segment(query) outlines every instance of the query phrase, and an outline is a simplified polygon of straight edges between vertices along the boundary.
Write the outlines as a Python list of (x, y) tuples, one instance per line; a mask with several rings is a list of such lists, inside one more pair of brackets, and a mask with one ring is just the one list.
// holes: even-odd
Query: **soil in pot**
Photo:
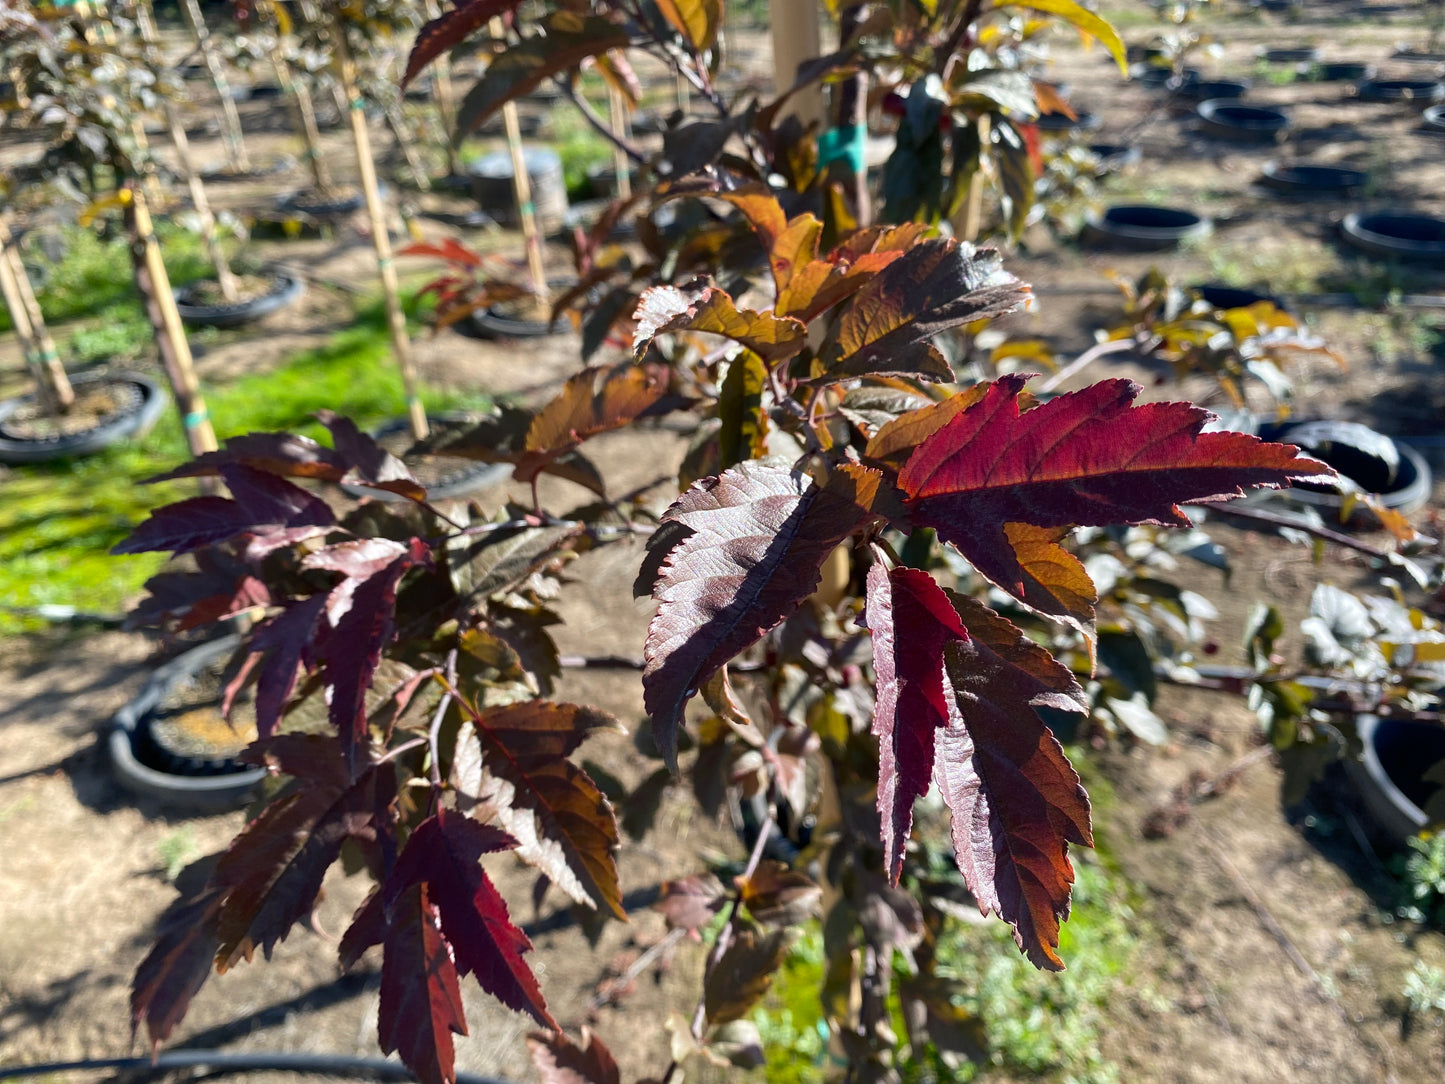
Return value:
[(1172, 68), (1165, 66), (1150, 66), (1136, 69), (1131, 76), (1142, 85), (1150, 88), (1177, 91), (1182, 87), (1198, 83), (1202, 78), (1202, 72), (1195, 68), (1185, 68), (1176, 75)]
[(1340, 198), (1358, 194), (1369, 180), (1365, 171), (1344, 167), (1270, 162), (1264, 166), (1258, 183), (1278, 195), (1296, 198)]
[(1357, 727), (1363, 752), (1361, 759), (1346, 761), (1347, 773), (1360, 795), (1368, 812), (1394, 843), (1401, 844), (1427, 827), (1430, 819), (1426, 809), (1439, 806), (1441, 789), (1436, 777), (1441, 763), (1445, 761), (1445, 729), (1433, 724), (1365, 715), (1357, 718)]
[(1174, 247), (1186, 240), (1207, 236), (1211, 228), (1209, 221), (1194, 213), (1183, 209), (1143, 205), (1122, 205), (1108, 208), (1102, 215), (1090, 215), (1084, 237), (1097, 243), (1139, 250), (1160, 250)]
[(1205, 283), (1190, 287), (1205, 303), (1218, 310), (1226, 310), (1246, 307), (1261, 302), (1269, 302), (1282, 311), (1285, 307), (1283, 301), (1277, 296), (1261, 293), (1253, 290), (1216, 283)]
[(1354, 213), (1346, 216), (1341, 225), (1342, 235), (1349, 244), (1369, 254), (1391, 259), (1416, 260), (1445, 264), (1445, 219), (1404, 211), (1382, 211), (1368, 214)]
[(1346, 61), (1322, 62), (1312, 67), (1309, 72), (1312, 79), (1319, 82), (1358, 82), (1369, 79), (1374, 75), (1374, 67), (1364, 62)]
[(354, 213), (365, 205), (365, 196), (355, 185), (339, 185), (326, 190), (307, 189), (292, 193), (280, 199), (279, 205), (282, 210), (318, 218), (337, 216)]
[(49, 415), (39, 401), (31, 401), (10, 412), (0, 423), (0, 435), (15, 440), (42, 442), (75, 435), (95, 429), (112, 419), (139, 410), (144, 394), (138, 385), (125, 381), (76, 384), (74, 402), (69, 411), (60, 415)]
[(1250, 83), (1240, 80), (1198, 80), (1184, 83), (1178, 89), (1179, 96), (1189, 101), (1223, 100), (1243, 98), (1249, 91)]
[(236, 758), (257, 736), (253, 708), (247, 696), (239, 699), (231, 721), (226, 721), (221, 712), (223, 658), (169, 691), (138, 729), (136, 749), (142, 761), (159, 770), (195, 775), (217, 775), (246, 769)]
[(1211, 137), (1238, 142), (1273, 142), (1279, 140), (1289, 126), (1288, 117), (1280, 110), (1262, 107), (1240, 105), (1228, 98), (1202, 101), (1197, 110), (1203, 132)]
[[(372, 437), (382, 448), (403, 461), (420, 484), (428, 490), (428, 498), (432, 500), (453, 499), (503, 481), (511, 475), (512, 465), (488, 463), (471, 458), (441, 454), (411, 454), (415, 442), (408, 420), (395, 419), (371, 431)], [(448, 432), (463, 431), (476, 423), (477, 416), (461, 414), (428, 416), (430, 431), (428, 444), (444, 443)], [(388, 501), (400, 499), (389, 492), (361, 487), (344, 486), (353, 495)]]
[(276, 283), (272, 276), (244, 274), (236, 276), (237, 295), (231, 299), (225, 296), (218, 281), (213, 279), (201, 279), (184, 287), (187, 303), (196, 306), (227, 306), (243, 304), (257, 300), (269, 294)]
[(1319, 49), (1314, 46), (1304, 46), (1302, 47), (1288, 47), (1264, 48), (1258, 53), (1265, 62), (1275, 64), (1311, 64), (1317, 61), (1319, 57)]
[(277, 270), (262, 274), (238, 276), (238, 298), (226, 300), (215, 279), (201, 280), (175, 291), (177, 307), (183, 323), (200, 326), (235, 327), (259, 320), (299, 299), (304, 291), (304, 283), (300, 277), (289, 272)]

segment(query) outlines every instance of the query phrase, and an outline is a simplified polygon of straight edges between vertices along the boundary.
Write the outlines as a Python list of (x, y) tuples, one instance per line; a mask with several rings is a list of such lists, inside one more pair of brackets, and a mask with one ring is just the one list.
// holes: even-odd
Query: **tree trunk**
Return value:
[(0, 220), (0, 288), (28, 365), (36, 381), (38, 396), (48, 409), (56, 413), (67, 411), (74, 401), (74, 393), (60, 360), (54, 341), (50, 335), (12, 236), (4, 220)]

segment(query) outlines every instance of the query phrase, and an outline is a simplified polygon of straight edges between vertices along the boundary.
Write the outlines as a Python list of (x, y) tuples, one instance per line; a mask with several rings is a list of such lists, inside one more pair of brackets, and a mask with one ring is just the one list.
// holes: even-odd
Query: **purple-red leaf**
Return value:
[(937, 736), (933, 775), (953, 818), (952, 832), (956, 861), (983, 914), (993, 913), (1012, 925), (1016, 942), (1038, 968), (1063, 969), (1058, 950), (1059, 923), (1068, 915), (1073, 868), (1066, 851), (1069, 843), (1092, 846), (1088, 799), (1063, 750), (1033, 709), (1037, 706), (1086, 711), (1087, 703), (1072, 674), (1017, 628), (970, 597), (951, 596), (970, 637), (944, 647), (949, 722)]
[(417, 74), (439, 56), (465, 41), (468, 36), (495, 17), (506, 14), (518, 7), (522, 0), (462, 0), (455, 8), (424, 24), (419, 31), (408, 60), (400, 85), (403, 90)]
[(567, 895), (583, 905), (607, 910), (625, 921), (615, 856), (619, 843), (617, 824), (610, 804), (590, 776), (566, 759), (594, 730), (619, 727), (615, 717), (593, 708), (534, 699), (486, 711), (476, 716), (474, 731), (480, 745), (483, 767), (497, 782), (479, 797), (491, 803), (502, 827), (518, 841), (518, 855), (541, 870)]
[(1140, 388), (1127, 380), (1107, 380), (1020, 413), (1018, 398), (1026, 377), (1011, 374), (992, 383), (983, 397), (921, 443), (898, 475), (914, 525), (933, 527), (991, 581), (1042, 611), (1066, 617), (1066, 607), (1050, 602), (1047, 591), (1030, 590), (1027, 573), (1005, 528), (1008, 523), (1024, 523), (1046, 528), (1086, 525), (1136, 524), (1189, 525), (1178, 504), (1231, 499), (1249, 488), (1287, 486), (1293, 478), (1329, 473), (1326, 465), (1299, 456), (1297, 449), (1234, 432), (1200, 433), (1209, 413), (1186, 403), (1132, 404)]
[(353, 581), (344, 581), (333, 595), (346, 589), (349, 594), (349, 607), (338, 617), (334, 617), (326, 663), (326, 682), (330, 692), (329, 718), (346, 744), (366, 736), (365, 693), (370, 686), (384, 648), (390, 641), (394, 627), (396, 594), (401, 577), (414, 565), (430, 562), (430, 555), (425, 543), (413, 538), (403, 553), (351, 589)]
[(298, 668), (314, 655), (318, 625), (327, 601), (326, 595), (317, 595), (292, 603), (280, 613), (268, 619), (255, 630), (249, 645), (250, 655), (235, 685), (227, 689), (225, 708), (228, 714), (231, 700), (240, 682), (263, 655), (265, 659), (258, 674), (255, 705), (257, 733), (263, 740), (274, 733), (297, 680)]
[(213, 861), (208, 859), (183, 871), (180, 882), (181, 896), (161, 916), (155, 942), (133, 976), (131, 997), (132, 1038), (143, 1020), (153, 1048), (157, 1050), (183, 1018), (193, 998), (210, 975), (216, 951), (216, 923), (221, 893), (204, 875)]
[(650, 625), (645, 648), (644, 697), (658, 747), (672, 770), (676, 770), (677, 731), (685, 704), (718, 669), (792, 613), (818, 585), (821, 565), (831, 551), (871, 517), (882, 475), (863, 467), (842, 466), (823, 487), (780, 461), (749, 461), (693, 486), (669, 508), (655, 537), (665, 538), (668, 552), (660, 563), (653, 593), (660, 606)]
[(415, 884), (401, 892), (390, 908), (391, 916), (386, 936), (381, 980), (378, 1031), (379, 1045), (384, 1053), (397, 1053), (422, 1084), (452, 1084), (455, 1079), (453, 1034), (468, 1034), (456, 967), (438, 921), (438, 911), (425, 884)]
[(532, 1059), (543, 1084), (620, 1084), (620, 1071), (607, 1046), (584, 1024), (581, 1030), (582, 1042), (580, 1047), (562, 1032), (534, 1033), (528, 1037), (527, 1042)]
[(877, 692), (872, 731), (879, 739), (879, 777), (877, 805), (881, 820), (885, 870), (892, 884), (897, 884), (901, 872), (906, 842), (911, 832), (914, 802), (928, 790), (933, 767), (935, 731), (947, 724), (949, 716), (943, 673), (943, 646), (969, 637), (947, 596), (928, 573), (904, 566), (888, 572), (878, 550), (868, 573), (866, 617), (872, 636)]
[(351, 922), (341, 939), (338, 948), (339, 965), (343, 971), (349, 971), (369, 948), (384, 943), (388, 930), (382, 887), (377, 885), (368, 895), (366, 899), (353, 915)]
[(978, 320), (995, 318), (1022, 307), (1028, 296), (1028, 287), (1003, 270), (996, 251), (978, 250), (951, 240), (931, 240), (915, 245), (901, 258), (891, 262), (852, 298), (842, 312), (834, 339), (823, 348), (829, 376), (836, 378), (886, 372), (912, 372), (935, 379), (952, 380), (951, 370), (929, 340), (942, 331)]
[(441, 929), (452, 948), (457, 967), (462, 974), (474, 973), (483, 989), (514, 1010), (530, 1014), (540, 1025), (557, 1030), (534, 975), (522, 956), (533, 947), (526, 935), (512, 923), (505, 902), (479, 864), (482, 854), (515, 847), (517, 842), (501, 830), (480, 824), (464, 816), (440, 810), (416, 827), (397, 861), (387, 885), (388, 910), (394, 908), (396, 899), (410, 886), (425, 883), (440, 915)]
[(270, 602), (270, 592), (266, 585), (252, 575), (249, 567), (227, 550), (216, 547), (207, 547), (194, 552), (195, 571), (164, 571), (146, 581), (145, 587), (149, 594), (130, 612), (129, 623), (141, 625), (173, 620), (178, 632), (193, 629)]
[[(218, 914), (216, 965), (223, 972), (242, 958), (250, 959), (258, 946), (268, 958), (276, 943), (284, 939), (294, 924), (309, 914), (317, 899), (325, 872), (336, 859), (346, 838), (371, 836), (379, 811), (389, 804), (394, 785), (394, 772), (369, 767), (353, 782), (341, 785), (315, 780), (276, 799), (237, 836), (219, 862), (213, 881), (226, 894)], [(330, 739), (333, 755), (340, 758), (340, 746)]]
[(167, 550), (182, 553), (249, 533), (264, 533), (324, 528), (334, 525), (336, 519), (325, 502), (283, 479), (240, 464), (227, 463), (218, 468), (232, 494), (232, 499), (213, 496), (196, 497), (158, 508), (129, 537), (111, 549), (115, 555)]

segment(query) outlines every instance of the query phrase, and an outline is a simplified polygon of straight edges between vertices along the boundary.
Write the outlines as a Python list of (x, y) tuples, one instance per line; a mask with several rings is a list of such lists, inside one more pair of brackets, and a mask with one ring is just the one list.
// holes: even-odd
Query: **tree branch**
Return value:
[(597, 133), (639, 165), (646, 165), (647, 159), (641, 150), (620, 135), (614, 132), (578, 91), (573, 80), (554, 75), (553, 82), (581, 113), (584, 118)]

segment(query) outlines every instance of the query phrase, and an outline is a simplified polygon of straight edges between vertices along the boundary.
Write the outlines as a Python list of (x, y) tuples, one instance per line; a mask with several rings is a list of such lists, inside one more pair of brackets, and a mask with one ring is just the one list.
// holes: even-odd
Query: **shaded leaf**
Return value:
[(194, 552), (195, 569), (191, 571), (163, 571), (147, 580), (144, 587), (148, 593), (132, 610), (127, 620), (129, 626), (144, 626), (173, 620), (177, 631), (185, 631), (218, 621), (253, 608), (270, 604), (270, 591), (264, 583), (251, 574), (250, 568), (226, 549), (212, 545)]
[(630, 43), (627, 32), (609, 19), (599, 16), (578, 17), (568, 12), (557, 12), (539, 22), (545, 33), (528, 36), (493, 59), (482, 77), (466, 95), (458, 110), (456, 141), (460, 140), (485, 122), (505, 103), (529, 93), (550, 77), (573, 68), (585, 59), (626, 47)]
[(521, 0), (462, 0), (455, 7), (423, 25), (419, 30), (408, 59), (400, 85), (403, 90), (419, 72), (439, 56), (465, 41), (471, 34), (495, 17), (506, 14), (519, 6)]
[(369, 948), (384, 943), (388, 929), (382, 889), (379, 885), (373, 888), (354, 915), (338, 946), (338, 958), (341, 969), (345, 972), (355, 965)]
[(1004, 525), (1024, 522), (1041, 528), (1129, 523), (1189, 526), (1178, 504), (1229, 499), (1249, 488), (1287, 486), (1292, 478), (1327, 473), (1327, 466), (1298, 456), (1297, 449), (1233, 432), (1200, 433), (1208, 413), (1187, 403), (1132, 404), (1140, 387), (1126, 380), (1107, 380), (1020, 413), (1017, 397), (1026, 377), (1011, 374), (991, 383), (982, 398), (920, 444), (898, 475), (914, 525), (936, 527), (939, 537), (954, 544), (981, 574), (1022, 600), (1058, 617), (1069, 615), (1046, 591), (1032, 590)]
[[(254, 709), (258, 736), (264, 740), (275, 732), (295, 685), (300, 666), (314, 657), (316, 630), (326, 606), (327, 595), (316, 595), (289, 605), (280, 613), (269, 618), (255, 629), (248, 644), (250, 653), (238, 678), (238, 682), (258, 663), (262, 663), (257, 677)], [(226, 691), (224, 710), (229, 715), (231, 703), (239, 684), (234, 682)]]
[(767, 366), (757, 354), (749, 350), (741, 353), (728, 363), (728, 369), (719, 391), (718, 412), (720, 423), (718, 434), (721, 467), (725, 469), (746, 460), (764, 457), (766, 453), (768, 420), (763, 401), (763, 393), (768, 380)]
[[(645, 648), (644, 697), (657, 743), (670, 769), (676, 770), (677, 731), (686, 701), (724, 664), (788, 616), (817, 587), (822, 563), (834, 547), (868, 520), (882, 476), (857, 466), (840, 467), (823, 487), (777, 460), (746, 462), (690, 489), (664, 513), (662, 528), (675, 543), (661, 563), (653, 594), (661, 605), (650, 624)], [(685, 536), (666, 525), (676, 523), (687, 529)]]
[(933, 767), (935, 731), (946, 724), (949, 717), (943, 670), (943, 645), (968, 636), (947, 596), (927, 572), (902, 567), (887, 571), (881, 553), (875, 549), (875, 560), (868, 572), (866, 618), (872, 634), (877, 694), (872, 730), (879, 742), (879, 777), (877, 805), (881, 820), (885, 870), (892, 884), (896, 884), (902, 869), (905, 845), (911, 832), (914, 802), (928, 790)]
[(506, 905), (479, 863), (482, 854), (515, 847), (516, 841), (496, 828), (485, 826), (458, 814), (439, 810), (415, 828), (396, 863), (386, 887), (387, 909), (395, 915), (398, 900), (413, 886), (424, 884), (440, 918), (440, 924), (460, 974), (474, 973), (483, 989), (513, 1010), (529, 1013), (542, 1027), (556, 1028), (532, 971), (521, 956), (532, 948), (529, 939), (511, 922)]
[(750, 878), (741, 884), (741, 900), (755, 920), (766, 925), (777, 926), (799, 925), (818, 914), (822, 898), (822, 889), (804, 873), (790, 869), (779, 861), (763, 860)]
[(791, 931), (783, 929), (762, 933), (745, 929), (737, 931), (732, 941), (703, 981), (706, 1018), (709, 1024), (718, 1024), (742, 1018), (761, 1000), (771, 986), (772, 975), (781, 964), (791, 944)]
[(829, 377), (837, 378), (880, 372), (915, 372), (937, 379), (952, 379), (951, 370), (928, 341), (940, 332), (970, 322), (997, 317), (1020, 308), (1028, 297), (1028, 288), (1002, 269), (997, 253), (948, 240), (929, 240), (918, 244), (867, 282), (842, 311), (837, 330), (823, 350)]
[(456, 967), (439, 924), (437, 908), (425, 884), (408, 886), (391, 905), (382, 967), (377, 1037), (383, 1054), (397, 1053), (422, 1084), (449, 1084), (455, 1079), (453, 1034), (468, 1034)]
[(726, 903), (722, 884), (710, 874), (701, 874), (664, 882), (661, 886), (658, 900), (652, 904), (652, 909), (662, 914), (669, 929), (699, 930), (707, 925)]
[(1043, 705), (1069, 711), (1087, 710), (1072, 674), (1014, 626), (970, 597), (955, 595), (951, 598), (970, 634), (968, 639), (947, 644), (944, 650), (950, 719), (938, 736), (933, 778), (952, 813), (952, 834), (956, 861), (982, 912), (995, 914), (1014, 927), (1015, 941), (1037, 967), (1058, 971), (1064, 966), (1057, 953), (1059, 924), (1068, 915), (1073, 869), (1067, 854), (1067, 844), (1092, 845), (1088, 799), (1060, 746), (1033, 709)]
[(654, 366), (621, 365), (607, 370), (586, 369), (569, 379), (561, 392), (542, 408), (531, 421), (524, 440), (524, 452), (516, 461), (515, 475), (518, 481), (529, 482), (550, 464), (571, 452), (592, 436), (628, 425), (655, 405), (667, 391), (666, 371)]
[(587, 773), (566, 759), (594, 730), (619, 728), (615, 717), (594, 708), (531, 699), (477, 714), (473, 732), (480, 743), (483, 767), (494, 779), (491, 787), (484, 786), (479, 798), (490, 803), (501, 826), (517, 841), (517, 855), (537, 867), (577, 903), (606, 910), (625, 921), (615, 857), (619, 842), (617, 824), (610, 803)]
[(209, 977), (217, 950), (216, 923), (222, 890), (209, 882), (209, 875), (214, 859), (204, 859), (183, 870), (177, 886), (181, 894), (160, 917), (154, 943), (135, 971), (131, 987), (132, 1039), (143, 1020), (153, 1049), (158, 1049), (184, 1017), (192, 999)]
[(157, 551), (183, 553), (244, 534), (303, 528), (323, 528), (335, 524), (335, 517), (324, 501), (273, 475), (240, 464), (226, 463), (218, 468), (233, 497), (205, 496), (191, 498), (155, 509), (129, 537), (111, 548), (114, 555)]
[(450, 536), (445, 543), (450, 578), (457, 593), (462, 599), (480, 599), (518, 584), (547, 563), (572, 540), (586, 531), (584, 527), (547, 526), (513, 528), (470, 535), (458, 534)]

